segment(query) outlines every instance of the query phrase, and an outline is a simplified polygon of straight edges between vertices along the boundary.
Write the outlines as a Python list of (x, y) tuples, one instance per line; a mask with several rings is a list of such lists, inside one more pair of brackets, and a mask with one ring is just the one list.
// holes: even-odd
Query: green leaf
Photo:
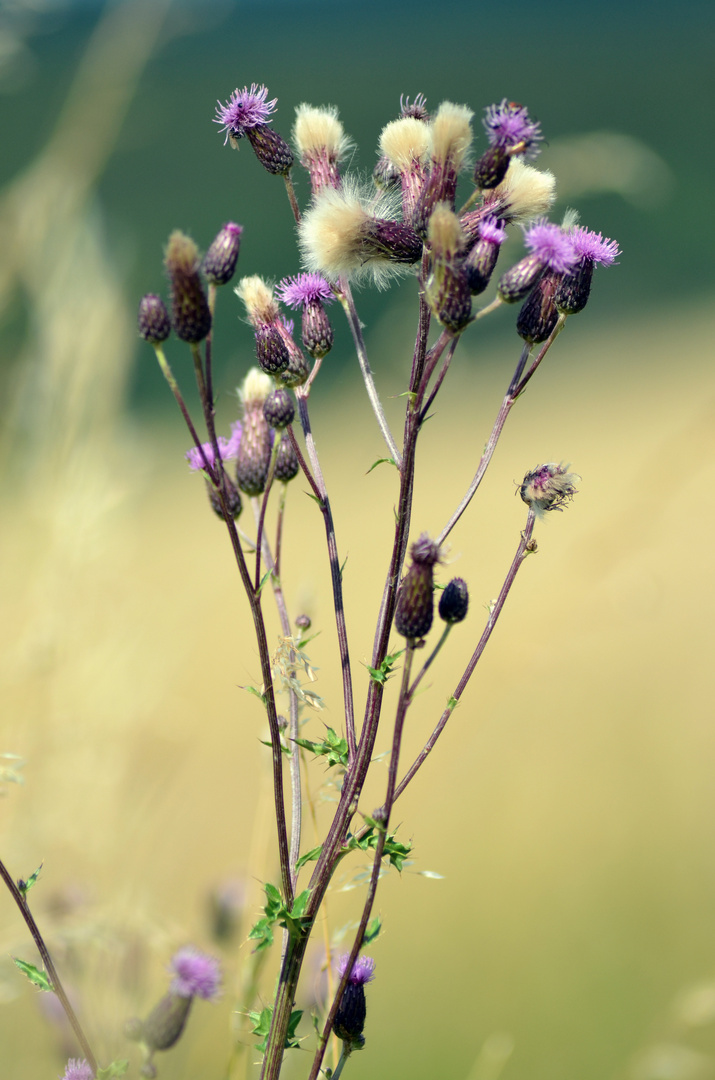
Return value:
[(260, 582), (257, 590), (255, 595), (260, 595), (265, 585), (272, 576), (272, 570), (268, 569), (265, 573), (262, 578)]
[(310, 890), (306, 889), (295, 898), (290, 914), (292, 918), (299, 918), (303, 916), (306, 907), (310, 896)]
[(43, 864), (41, 863), (39, 867), (32, 873), (26, 881), (20, 879), (17, 883), (19, 891), (24, 898), (37, 881), (39, 877)]
[(378, 669), (373, 668), (368, 665), (365, 665), (372, 679), (380, 685), (384, 685), (393, 673), (394, 665), (397, 659), (403, 654), (404, 650), (398, 650), (397, 652), (386, 655)]
[(258, 942), (253, 952), (259, 952), (271, 946), (274, 940), (274, 936), (271, 928), (273, 920), (262, 918), (252, 927), (248, 934), (248, 938)]
[(382, 927), (381, 921), (379, 917), (375, 917), (368, 923), (363, 938), (363, 946), (366, 946), (372, 943), (380, 934)]
[(53, 991), (53, 986), (48, 976), (33, 965), (17, 958), (13, 957), (13, 961), (18, 968), (28, 978), (30, 982), (44, 991)]
[(97, 1080), (113, 1080), (113, 1078), (124, 1076), (128, 1070), (129, 1064), (129, 1060), (118, 1060), (113, 1062), (107, 1067), (98, 1069), (97, 1076)]
[[(265, 1052), (274, 1008), (268, 1006), (259, 1012), (249, 1011), (248, 1016), (253, 1023), (252, 1034), (264, 1037), (257, 1048), (260, 1052)], [(299, 1048), (299, 1042), (295, 1037), (296, 1030), (303, 1014), (303, 1010), (295, 1010), (291, 1013), (284, 1049)]]
[(326, 757), (328, 766), (340, 765), (346, 768), (348, 763), (348, 745), (346, 740), (337, 735), (333, 728), (327, 727), (325, 739), (321, 742), (299, 739), (293, 740), (302, 748), (318, 756)]
[(451, 713), (458, 704), (458, 700), (454, 696), (450, 696), (448, 700), (447, 706)]
[(266, 701), (265, 695), (256, 688), (252, 686), (246, 686), (242, 688), (247, 692), (258, 698), (265, 707)]
[(377, 467), (382, 463), (386, 463), (391, 465), (397, 468), (397, 464), (393, 458), (389, 457), (384, 457), (376, 460), (367, 472), (366, 475), (368, 475)]
[[(280, 747), (281, 753), (290, 758), (292, 754), (291, 750), (285, 746), (281, 743)], [(258, 740), (261, 744), (268, 747), (272, 749), (273, 743), (269, 740)]]
[(320, 845), (303, 854), (297, 861), (296, 868), (298, 869), (310, 862), (317, 861), (322, 851), (322, 845)]
[[(383, 857), (389, 858), (390, 864), (401, 872), (405, 861), (411, 853), (412, 847), (411, 843), (404, 844), (396, 840), (393, 834), (389, 834), (386, 839), (383, 850)], [(376, 828), (371, 819), (367, 819), (371, 829), (360, 838), (352, 836), (343, 850), (360, 850), (364, 851), (376, 849), (380, 830)]]
[[(270, 883), (266, 883), (264, 889), (269, 905), (282, 905), (282, 899), (280, 891), (278, 888)], [(268, 905), (265, 910), (268, 914)]]

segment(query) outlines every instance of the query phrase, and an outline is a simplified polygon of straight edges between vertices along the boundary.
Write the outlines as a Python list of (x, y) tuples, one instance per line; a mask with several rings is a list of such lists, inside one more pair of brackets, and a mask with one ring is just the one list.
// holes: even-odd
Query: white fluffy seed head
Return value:
[(380, 151), (399, 172), (409, 171), (416, 163), (426, 163), (431, 153), (431, 130), (428, 124), (413, 117), (403, 117), (390, 122), (383, 128), (380, 138)]
[(442, 259), (453, 257), (464, 243), (465, 239), (458, 217), (452, 210), (450, 205), (445, 202), (438, 202), (435, 207), (430, 218), (428, 228), (428, 239), (434, 255)]
[(340, 161), (352, 146), (351, 140), (345, 135), (343, 126), (338, 117), (338, 109), (334, 106), (317, 108), (304, 103), (296, 107), (296, 118), (293, 129), (293, 141), (300, 158), (309, 159), (322, 153), (326, 154), (329, 160)]
[(309, 271), (319, 273), (330, 281), (335, 281), (343, 275), (357, 281), (371, 279), (380, 288), (385, 288), (393, 277), (410, 272), (410, 268), (381, 257), (366, 257), (364, 241), (372, 222), (375, 218), (393, 220), (398, 218), (401, 201), (399, 193), (382, 193), (376, 196), (373, 185), (363, 187), (353, 178), (345, 177), (341, 189), (325, 187), (317, 195), (312, 205), (303, 216), (298, 229), (300, 247), (305, 268)]
[(234, 290), (236, 294), (244, 303), (251, 324), (264, 323), (272, 323), (276, 321), (279, 315), (279, 307), (273, 295), (273, 289), (258, 275), (242, 277)]
[(474, 113), (468, 107), (444, 101), (440, 106), (431, 123), (433, 148), (431, 153), (434, 160), (443, 163), (449, 160), (456, 171), (460, 169), (472, 140), (471, 120)]
[(551, 172), (538, 170), (526, 164), (520, 158), (512, 158), (504, 180), (492, 192), (490, 201), (497, 201), (501, 208), (498, 216), (505, 217), (511, 222), (522, 223), (547, 214), (555, 199), (555, 177)]
[(255, 366), (248, 371), (241, 386), (237, 388), (237, 393), (240, 400), (247, 409), (254, 408), (262, 404), (271, 393), (275, 387), (273, 379), (259, 367)]

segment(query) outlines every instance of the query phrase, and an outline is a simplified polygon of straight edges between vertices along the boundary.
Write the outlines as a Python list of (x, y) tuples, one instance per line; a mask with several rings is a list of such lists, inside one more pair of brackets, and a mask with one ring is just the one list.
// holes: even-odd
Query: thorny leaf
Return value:
[(326, 757), (329, 768), (335, 765), (348, 766), (348, 749), (347, 740), (338, 736), (332, 727), (326, 727), (326, 738), (321, 742), (299, 739), (293, 740), (302, 748), (319, 756)]
[(405, 650), (398, 650), (397, 652), (387, 655), (382, 662), (379, 668), (375, 669), (367, 665), (366, 666), (371, 678), (380, 685), (384, 685), (394, 672), (394, 665), (396, 661), (402, 654)]
[(28, 978), (30, 982), (44, 991), (52, 991), (53, 987), (49, 977), (32, 964), (13, 957), (13, 961), (18, 968)]

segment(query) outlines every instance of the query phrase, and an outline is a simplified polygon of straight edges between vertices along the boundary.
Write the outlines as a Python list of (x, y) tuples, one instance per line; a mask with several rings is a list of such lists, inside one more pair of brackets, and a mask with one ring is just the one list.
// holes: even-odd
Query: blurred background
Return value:
[[(232, 153), (212, 123), (216, 100), (255, 80), (280, 99), (274, 126), (287, 137), (297, 103), (335, 104), (356, 145), (353, 167), (370, 172), (381, 127), (398, 114), (400, 94), (467, 103), (476, 113), (504, 97), (527, 104), (548, 139), (539, 164), (557, 173), (558, 215), (575, 205), (585, 225), (621, 243), (620, 265), (596, 272), (590, 306), (572, 320), (512, 416), (477, 502), (453, 534), (444, 575), (467, 579), (473, 603), (410, 715), (404, 761), (418, 752), (467, 662), (516, 547), (526, 514), (513, 485), (538, 461), (570, 461), (584, 479), (573, 507), (536, 528), (540, 554), (526, 563), (482, 664), (436, 751), (395, 810), (401, 837), (415, 843), (412, 865), (384, 880), (377, 904), (386, 929), (375, 945), (365, 1052), (350, 1060), (351, 1075), (469, 1080), (699, 1080), (715, 1073), (715, 809), (712, 707), (715, 396), (711, 345), (712, 273), (711, 6), (697, 3), (466, 3), (222, 2), (7, 0), (0, 5), (0, 360), (1, 550), (0, 854), (16, 879), (45, 864), (31, 900), (101, 1057), (123, 1052), (123, 1019), (147, 1012), (166, 987), (165, 967), (174, 948), (191, 941), (223, 957), (227, 990), (218, 1006), (198, 1004), (182, 1042), (160, 1062), (162, 1078), (251, 1076), (252, 1040), (244, 1035), (234, 993), (252, 960), (244, 934), (259, 912), (261, 881), (276, 879), (265, 732), (259, 704), (240, 688), (261, 681), (246, 608), (223, 532), (183, 459), (188, 439), (148, 346), (136, 339), (135, 310), (143, 292), (164, 291), (162, 249), (172, 228), (186, 229), (204, 249), (227, 219), (245, 225), (239, 271), (279, 278), (299, 269), (284, 186), (261, 170), (247, 145)], [(396, 483), (386, 467), (366, 473), (383, 449), (337, 312), (337, 342), (313, 391), (312, 417), (336, 517), (358, 698), (362, 699), (390, 538)], [(422, 441), (413, 531), (439, 532), (469, 482), (522, 344), (504, 308), (466, 335)], [(73, 1048), (47, 1001), (14, 969), (10, 956), (34, 959), (27, 933), (8, 894), (0, 900), (0, 1064), (11, 1080), (56, 1077)], [(321, 517), (297, 480), (289, 494), (283, 570), (291, 613), (308, 612), (320, 634), (308, 648), (327, 709), (305, 729), (309, 738), (342, 721)], [(356, 296), (378, 385), (397, 430), (414, 334), (414, 280), (385, 293)], [(235, 388), (252, 362), (252, 337), (229, 289), (219, 297), (215, 341), (222, 430), (236, 415)], [(361, 899), (360, 860), (346, 865), (329, 897), (328, 936), (345, 942)], [(327, 820), (332, 793), (319, 764), (309, 771), (319, 820)], [(218, 941), (211, 895), (239, 922)], [(189, 387), (190, 359), (174, 342), (169, 355), (180, 382)], [(319, 994), (319, 941), (300, 1004)], [(307, 1076), (309, 1052), (292, 1050), (286, 1076)], [(381, 767), (363, 809), (381, 802), (387, 770)], [(250, 1049), (227, 1066), (231, 1029)], [(274, 969), (269, 960), (260, 992), (270, 999)], [(505, 266), (522, 252), (516, 236), (502, 259)]]

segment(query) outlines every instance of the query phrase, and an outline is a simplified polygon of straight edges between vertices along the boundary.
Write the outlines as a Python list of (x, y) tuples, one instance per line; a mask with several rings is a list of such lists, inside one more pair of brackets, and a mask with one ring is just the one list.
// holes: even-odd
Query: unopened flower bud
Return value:
[(271, 440), (270, 431), (263, 412), (263, 404), (273, 388), (272, 380), (258, 368), (253, 368), (248, 374), (239, 393), (243, 406), (242, 432), (236, 460), (236, 476), (239, 489), (250, 496), (261, 494), (264, 490), (270, 464), (271, 452)]
[(458, 577), (451, 580), (442, 592), (438, 607), (439, 614), (443, 621), (452, 624), (463, 621), (467, 614), (469, 601), (468, 589), (464, 580)]
[[(233, 482), (228, 475), (224, 472), (225, 493), (227, 508), (229, 514), (234, 520), (238, 518), (242, 511), (242, 502), (240, 494)], [(207, 480), (206, 486), (210, 504), (216, 515), (223, 520), (224, 515), (219, 491)]]
[(171, 325), (168, 312), (164, 303), (160, 296), (153, 294), (146, 294), (139, 303), (138, 322), (140, 336), (152, 345), (159, 344), (166, 340), (169, 336), (171, 331)]
[(274, 474), (276, 479), (282, 482), (287, 483), (297, 475), (300, 469), (300, 465), (291, 441), (287, 433), (284, 433), (279, 444), (275, 464), (275, 470)]
[(256, 358), (262, 370), (271, 375), (279, 375), (288, 367), (290, 358), (288, 351), (277, 326), (262, 325), (255, 328), (255, 344)]
[(212, 936), (219, 943), (228, 944), (235, 938), (240, 929), (241, 917), (245, 908), (246, 896), (245, 884), (240, 880), (233, 879), (224, 882), (212, 890), (209, 896), (209, 917)]
[(291, 424), (295, 415), (295, 409), (293, 401), (287, 390), (283, 387), (278, 387), (266, 398), (263, 408), (265, 418), (269, 426), (277, 430), (281, 430)]
[(311, 625), (311, 621), (310, 617), (306, 614), (301, 614), (295, 618), (295, 624), (298, 629), (302, 631), (310, 629)]
[(209, 247), (204, 257), (203, 264), (203, 271), (209, 283), (217, 286), (227, 284), (234, 275), (239, 254), (241, 234), (244, 228), (240, 225), (230, 222), (223, 227)]
[(433, 617), (433, 575), (434, 565), (439, 561), (439, 546), (424, 532), (411, 548), (412, 563), (400, 586), (396, 604), (395, 626), (399, 634), (411, 640), (419, 639), (425, 636), (431, 628)]
[(558, 312), (554, 304), (554, 297), (558, 284), (559, 279), (547, 273), (537, 284), (525, 301), (518, 315), (516, 327), (518, 333), (527, 343), (539, 343), (545, 341), (550, 335), (554, 329), (558, 320)]
[[(374, 959), (362, 956), (355, 961), (335, 1016), (333, 1030), (340, 1039), (350, 1044), (352, 1049), (362, 1048), (364, 1041), (362, 1034), (366, 1018), (365, 984), (374, 978)], [(349, 959), (349, 955), (344, 955), (339, 962), (338, 971), (339, 978), (343, 977)]]
[(203, 285), (199, 275), (200, 260), (197, 247), (191, 239), (177, 229), (170, 236), (165, 255), (165, 266), (170, 279), (171, 291), (171, 321), (175, 332), (181, 340), (194, 344), (204, 339), (211, 329), (211, 315)]
[(156, 1005), (144, 1022), (142, 1034), (142, 1040), (151, 1051), (165, 1051), (174, 1046), (183, 1032), (186, 1024), (193, 1000), (191, 997), (185, 997), (169, 992)]
[(477, 295), (485, 290), (489, 282), (497, 261), (501, 245), (506, 237), (506, 230), (492, 216), (482, 220), (479, 225), (478, 237), (471, 247), (463, 263), (463, 270), (467, 277), (472, 295)]
[(547, 463), (537, 467), (526, 474), (519, 489), (520, 497), (540, 518), (546, 512), (554, 510), (563, 511), (566, 504), (572, 500), (577, 491), (575, 484), (580, 478), (578, 474), (568, 472), (568, 466), (554, 463)]

